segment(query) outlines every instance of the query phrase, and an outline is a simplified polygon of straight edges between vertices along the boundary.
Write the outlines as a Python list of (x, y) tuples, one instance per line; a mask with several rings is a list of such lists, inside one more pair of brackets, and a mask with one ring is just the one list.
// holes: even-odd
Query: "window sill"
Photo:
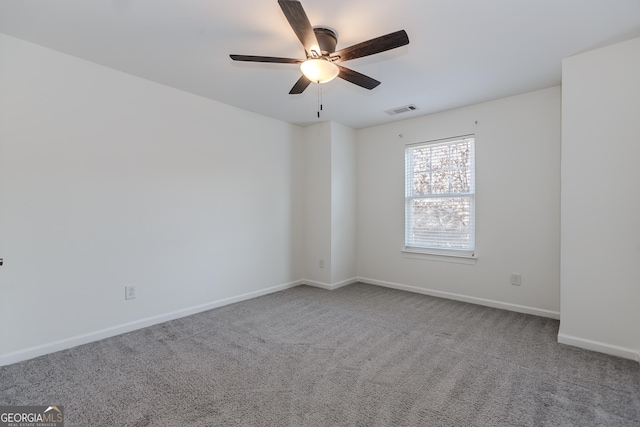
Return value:
[(474, 265), (478, 258), (473, 254), (442, 252), (426, 250), (415, 248), (405, 248), (401, 251), (405, 258), (435, 261), (440, 262), (445, 262), (470, 265)]

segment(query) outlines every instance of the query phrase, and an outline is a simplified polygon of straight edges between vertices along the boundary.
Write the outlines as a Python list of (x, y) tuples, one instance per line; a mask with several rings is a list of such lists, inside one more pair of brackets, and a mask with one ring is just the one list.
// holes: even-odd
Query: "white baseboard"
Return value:
[(53, 342), (2, 355), (0, 355), (0, 366), (4, 366), (81, 345), (107, 338), (157, 324), (235, 303), (291, 288), (303, 284), (302, 280), (296, 281), (236, 296), (191, 307), (160, 315), (146, 318), (93, 332), (76, 336)]
[(327, 290), (334, 290), (357, 282), (358, 278), (354, 277), (354, 278), (349, 279), (339, 282), (333, 284), (329, 284), (321, 282), (314, 281), (307, 279), (305, 279), (301, 282), (306, 285), (315, 287)]
[(640, 363), (640, 353), (638, 350), (600, 342), (559, 333), (558, 336), (558, 343), (565, 344), (584, 349), (598, 352), (636, 361)]
[(560, 319), (560, 314), (559, 312), (498, 301), (452, 293), (401, 284), (362, 277), (357, 277), (358, 281), (369, 284), (401, 290), (465, 302), (517, 312), (555, 319)]
[[(0, 355), (0, 366), (4, 366), (103, 339), (157, 324), (265, 295), (298, 286), (303, 284), (328, 290), (334, 290), (347, 285), (358, 282), (466, 302), (518, 312), (556, 319), (561, 318), (558, 312), (462, 295), (362, 277), (356, 277), (332, 284), (304, 279), (196, 306), (148, 318), (53, 342), (2, 355)], [(558, 338), (559, 343), (633, 360), (640, 362), (640, 351), (636, 350), (559, 333)]]

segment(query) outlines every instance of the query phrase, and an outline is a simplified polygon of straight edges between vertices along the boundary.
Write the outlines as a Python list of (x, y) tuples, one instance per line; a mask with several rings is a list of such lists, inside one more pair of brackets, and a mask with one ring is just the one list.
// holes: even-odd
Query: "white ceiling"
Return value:
[[(320, 120), (331, 120), (358, 128), (440, 111), (561, 84), (561, 59), (597, 47), (640, 36), (640, 0), (301, 0), (311, 24), (330, 26), (339, 32), (338, 49), (401, 29), (407, 30), (411, 42), (408, 46), (341, 64), (381, 81), (382, 85), (370, 91), (338, 79), (322, 86), (324, 109)], [(304, 58), (304, 51), (275, 0), (0, 0), (0, 32), (144, 78), (287, 122), (304, 125), (316, 122), (318, 89), (314, 83), (301, 95), (288, 95), (289, 91), (300, 75), (297, 65), (233, 62), (228, 54), (241, 54)], [(384, 110), (414, 103), (420, 110), (391, 117)]]

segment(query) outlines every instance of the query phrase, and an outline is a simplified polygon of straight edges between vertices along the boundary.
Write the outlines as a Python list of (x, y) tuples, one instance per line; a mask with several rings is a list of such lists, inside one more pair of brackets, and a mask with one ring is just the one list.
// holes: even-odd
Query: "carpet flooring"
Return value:
[(636, 362), (557, 344), (559, 321), (358, 283), (332, 291), (301, 286), (0, 368), (0, 405), (64, 405), (66, 426), (498, 426), (640, 426), (640, 365)]

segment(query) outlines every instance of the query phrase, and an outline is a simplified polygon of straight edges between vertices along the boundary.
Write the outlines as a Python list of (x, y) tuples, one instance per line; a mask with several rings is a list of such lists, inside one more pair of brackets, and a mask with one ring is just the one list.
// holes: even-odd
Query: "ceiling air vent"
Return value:
[(387, 110), (385, 112), (390, 115), (395, 115), (408, 112), (413, 111), (418, 109), (416, 105), (412, 104), (408, 105)]

